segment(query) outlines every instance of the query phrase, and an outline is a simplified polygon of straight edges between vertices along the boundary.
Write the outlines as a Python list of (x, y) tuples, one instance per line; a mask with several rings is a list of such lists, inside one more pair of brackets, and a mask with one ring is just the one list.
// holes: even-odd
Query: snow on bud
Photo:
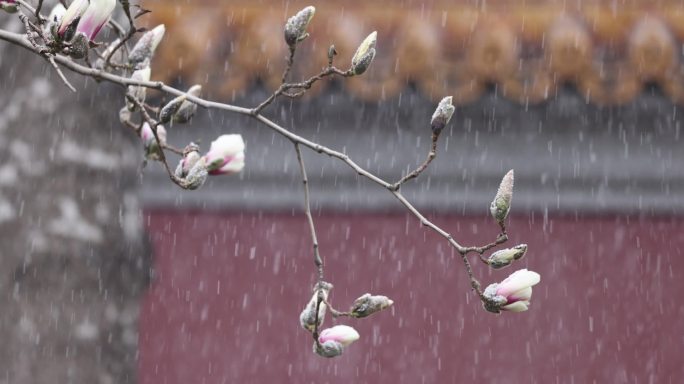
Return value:
[(291, 48), (297, 46), (295, 45), (309, 36), (306, 30), (315, 13), (315, 7), (311, 6), (307, 6), (296, 14), (295, 16), (290, 17), (286, 23), (284, 30), (284, 37), (286, 42)]
[[(141, 104), (145, 101), (147, 88), (143, 86), (132, 85), (128, 87), (127, 94), (138, 100)], [(145, 67), (145, 68), (134, 71), (131, 77), (131, 80), (145, 82), (149, 81), (151, 77), (151, 71), (150, 67)], [(133, 112), (136, 108), (136, 104), (128, 100), (127, 101), (127, 107)]]
[(143, 34), (129, 54), (129, 63), (135, 68), (142, 68), (150, 65), (151, 60), (155, 52), (165, 33), (165, 26), (162, 24)]
[(495, 269), (500, 269), (510, 265), (513, 261), (518, 260), (524, 257), (526, 253), (527, 249), (527, 244), (521, 244), (511, 248), (507, 248), (494, 252), (488, 259), (486, 263)]
[(338, 325), (331, 328), (325, 329), (321, 332), (318, 339), (319, 343), (324, 344), (329, 341), (333, 341), (338, 343), (345, 347), (349, 345), (355, 341), (359, 339), (360, 335), (355, 329), (349, 326), (345, 325)]
[(145, 158), (148, 160), (161, 160), (161, 153), (162, 149), (159, 143), (160, 141), (162, 145), (166, 145), (166, 139), (167, 135), (166, 131), (164, 127), (160, 125), (157, 126), (157, 135), (159, 139), (158, 143), (155, 137), (154, 133), (150, 125), (146, 122), (144, 122), (140, 132), (140, 136), (144, 146), (145, 152)]
[(59, 26), (57, 30), (57, 35), (63, 40), (67, 41), (71, 40), (76, 29), (77, 24), (89, 6), (89, 0), (74, 0), (68, 8), (61, 18)]
[(123, 124), (127, 124), (125, 123), (130, 122), (132, 115), (131, 111), (126, 107), (123, 107), (119, 112), (119, 116), (120, 122)]
[(159, 114), (160, 123), (167, 123), (171, 121), (181, 123), (185, 123), (189, 122), (197, 109), (197, 104), (187, 100), (187, 95), (199, 96), (201, 89), (201, 85), (195, 85), (189, 89), (186, 95), (182, 95), (175, 98), (165, 105), (161, 110)]
[(439, 103), (431, 118), (431, 128), (434, 134), (439, 134), (442, 130), (449, 122), (455, 110), (455, 109), (452, 103), (452, 96), (448, 96), (443, 98)]
[(85, 11), (82, 15), (77, 28), (77, 32), (81, 32), (85, 34), (91, 42), (93, 41), (101, 29), (108, 21), (116, 5), (116, 0), (90, 0), (90, 3)]
[(245, 145), (241, 134), (229, 134), (221, 136), (212, 142), (209, 151), (204, 157), (206, 161), (208, 171), (210, 175), (231, 174), (240, 172), (244, 168), (245, 150)]
[(338, 342), (330, 340), (324, 343), (318, 343), (314, 342), (313, 351), (320, 356), (328, 358), (332, 358), (338, 356), (342, 354), (344, 350), (344, 346)]
[(330, 291), (333, 287), (333, 285), (323, 281), (320, 285), (316, 284), (313, 290), (313, 294), (310, 300), (306, 306), (302, 311), (299, 318), (301, 327), (310, 332), (313, 332), (316, 327), (316, 307), (318, 299), (318, 291), (321, 291), (324, 300), (319, 304), (318, 319), (318, 327), (322, 324), (324, 320), (327, 308), (326, 302)]
[(369, 316), (393, 305), (393, 301), (385, 296), (372, 296), (368, 292), (355, 300), (350, 311), (352, 317), (361, 318)]
[(352, 63), (351, 70), (354, 75), (359, 75), (365, 72), (371, 64), (375, 56), (376, 52), (377, 31), (374, 31), (365, 38), (365, 39), (357, 49), (352, 59)]
[(519, 312), (525, 311), (529, 308), (532, 291), (532, 287), (540, 282), (540, 276), (538, 273), (524, 269), (520, 269), (512, 274), (499, 284), (495, 283), (488, 286), (483, 293), (485, 300), (483, 304), (484, 308), (489, 312), (498, 313), (502, 310), (506, 311)]
[(490, 212), (493, 217), (501, 227), (504, 227), (504, 221), (509, 214), (513, 191), (514, 181), (514, 171), (510, 170), (503, 178), (499, 187), (496, 195), (490, 206)]
[(65, 52), (69, 54), (70, 58), (79, 59), (85, 58), (88, 52), (89, 48), (89, 40), (87, 36), (83, 33), (77, 32), (71, 41), (68, 47)]
[(199, 155), (199, 148), (196, 144), (192, 143), (183, 150), (183, 157), (179, 163), (175, 171), (175, 176), (181, 179), (185, 188), (193, 190), (198, 188), (203, 185), (206, 180), (208, 175), (206, 163), (204, 158)]

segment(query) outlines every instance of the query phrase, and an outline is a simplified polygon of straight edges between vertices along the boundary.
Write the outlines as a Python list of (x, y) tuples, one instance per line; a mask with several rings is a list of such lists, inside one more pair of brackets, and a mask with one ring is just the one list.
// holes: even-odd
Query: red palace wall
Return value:
[[(684, 374), (684, 307), (680, 301), (684, 290), (684, 220), (675, 218), (559, 217), (512, 217), (509, 244), (527, 243), (530, 251), (520, 264), (501, 271), (490, 271), (472, 256), (475, 272), (484, 285), (501, 280), (515, 269), (525, 267), (541, 273), (541, 283), (535, 287), (530, 312), (495, 315), (485, 312), (471, 292), (461, 261), (440, 237), (420, 227), (416, 219), (403, 215), (324, 215), (316, 219), (327, 278), (335, 287), (330, 298), (335, 306), (342, 309), (363, 293), (386, 294), (396, 302), (393, 308), (367, 319), (336, 321), (354, 326), (362, 336), (337, 359), (322, 359), (311, 352), (312, 338), (298, 326), (298, 314), (310, 297), (314, 274), (308, 231), (304, 216), (283, 214), (176, 212), (146, 212), (147, 227), (155, 249), (155, 279), (143, 305), (140, 327), (139, 375), (141, 384), (303, 383), (680, 383)], [(496, 225), (482, 217), (437, 216), (432, 218), (464, 244), (486, 243), (496, 236)]]

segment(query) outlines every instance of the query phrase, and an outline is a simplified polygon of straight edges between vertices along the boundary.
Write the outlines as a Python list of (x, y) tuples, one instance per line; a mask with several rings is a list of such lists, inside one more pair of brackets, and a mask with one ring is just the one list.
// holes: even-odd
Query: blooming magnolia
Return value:
[(245, 150), (245, 145), (242, 136), (238, 134), (229, 134), (227, 135), (222, 135), (211, 143), (210, 149), (204, 157), (206, 161), (208, 173), (212, 175), (239, 173), (244, 168)]
[(485, 290), (483, 294), (485, 298), (484, 306), (486, 310), (494, 313), (498, 313), (502, 310), (506, 311), (519, 312), (525, 311), (529, 308), (532, 291), (532, 287), (540, 282), (540, 274), (526, 269), (522, 269), (513, 273), (502, 282), (489, 285)]
[(116, 0), (91, 0), (87, 8), (83, 13), (77, 27), (77, 32), (83, 33), (88, 37), (90, 41), (93, 41), (96, 36), (104, 25), (109, 19), (116, 5)]
[(327, 342), (332, 341), (338, 343), (344, 347), (348, 346), (355, 341), (359, 339), (360, 335), (355, 329), (349, 326), (345, 325), (338, 325), (331, 328), (324, 329), (320, 334), (318, 339), (319, 343), (324, 344)]

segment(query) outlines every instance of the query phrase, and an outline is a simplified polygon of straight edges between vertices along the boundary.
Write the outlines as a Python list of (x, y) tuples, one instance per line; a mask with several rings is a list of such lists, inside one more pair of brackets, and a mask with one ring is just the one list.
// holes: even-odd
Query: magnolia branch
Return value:
[[(141, 81), (116, 75), (99, 69), (87, 67), (79, 64), (67, 57), (58, 54), (54, 59), (60, 65), (75, 73), (101, 81), (105, 81), (125, 87), (130, 86), (140, 86), (159, 91), (176, 96), (186, 96), (188, 100), (204, 108), (222, 110), (253, 117), (258, 121), (293, 142), (306, 147), (318, 153), (325, 154), (344, 162), (358, 174), (381, 186), (391, 192), (399, 202), (407, 208), (420, 220), (421, 224), (430, 228), (448, 241), (460, 254), (464, 255), (470, 252), (475, 252), (484, 247), (465, 247), (461, 245), (447, 232), (428, 220), (409, 202), (400, 193), (396, 191), (394, 185), (366, 170), (354, 162), (348, 155), (302, 137), (286, 129), (259, 113), (255, 113), (253, 109), (246, 108), (204, 99), (169, 86), (159, 81)], [(39, 48), (32, 46), (25, 36), (16, 33), (0, 30), (0, 39), (19, 46), (37, 54), (41, 54)]]

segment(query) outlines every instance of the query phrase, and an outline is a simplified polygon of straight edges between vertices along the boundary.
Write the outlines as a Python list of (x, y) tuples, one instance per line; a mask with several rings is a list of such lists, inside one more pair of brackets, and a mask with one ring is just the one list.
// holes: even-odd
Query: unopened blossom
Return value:
[[(141, 103), (145, 102), (147, 88), (143, 86), (136, 85), (132, 85), (127, 87), (127, 94), (132, 97), (136, 99)], [(134, 71), (131, 76), (131, 80), (142, 82), (146, 82), (150, 80), (151, 76), (151, 71), (150, 67), (145, 67), (145, 68)], [(131, 111), (135, 110), (137, 106), (133, 101), (127, 100), (127, 106)]]
[(513, 261), (518, 260), (524, 257), (526, 253), (527, 249), (527, 244), (521, 244), (515, 246), (511, 248), (502, 249), (493, 253), (487, 260), (487, 264), (491, 266), (492, 268), (497, 269), (503, 268), (510, 265)]
[(88, 7), (82, 15), (77, 28), (77, 32), (83, 33), (88, 37), (90, 41), (93, 41), (101, 29), (108, 21), (116, 5), (116, 0), (90, 0)]
[(309, 36), (306, 30), (315, 13), (315, 7), (311, 6), (307, 6), (296, 14), (296, 15), (289, 18), (284, 29), (284, 37), (286, 42), (290, 47), (294, 47), (299, 42)]
[(185, 123), (191, 120), (192, 117), (196, 111), (197, 105), (193, 102), (187, 100), (187, 96), (190, 95), (197, 97), (201, 91), (201, 85), (196, 85), (191, 87), (186, 94), (179, 96), (169, 102), (160, 110), (159, 119), (161, 123), (167, 123), (171, 121), (179, 123)]
[(159, 139), (159, 143), (155, 138), (154, 133), (150, 125), (145, 121), (141, 129), (140, 135), (145, 151), (145, 158), (148, 160), (160, 160), (161, 156), (160, 154), (162, 149), (159, 144), (160, 142), (162, 146), (166, 144), (166, 140), (167, 134), (165, 129), (162, 125), (157, 126), (157, 135)]
[[(326, 302), (330, 291), (333, 287), (332, 283), (322, 282), (319, 284), (317, 283), (314, 287), (312, 297), (300, 314), (300, 318), (299, 318), (301, 327), (310, 332), (315, 331), (316, 325), (320, 326), (323, 322), (326, 314), (327, 306)], [(318, 295), (319, 291), (321, 292), (323, 301), (319, 304), (318, 303)], [(318, 323), (316, 323), (316, 306), (318, 305)]]
[(520, 269), (512, 274), (500, 283), (495, 283), (488, 286), (483, 293), (485, 300), (483, 304), (486, 310), (498, 314), (501, 310), (505, 311), (520, 312), (525, 311), (529, 308), (532, 291), (532, 287), (540, 282), (540, 276), (538, 273), (524, 269)]
[(0, 9), (1, 9), (9, 13), (14, 13), (18, 11), (18, 5), (15, 0), (1, 0), (0, 3)]
[(367, 293), (355, 300), (350, 311), (351, 316), (358, 318), (366, 317), (389, 307), (393, 305), (394, 301), (385, 296), (378, 295), (374, 296), (369, 293)]
[(150, 65), (150, 63), (155, 52), (165, 33), (165, 27), (162, 23), (149, 31), (145, 32), (132, 49), (129, 55), (129, 63), (135, 68), (142, 68)]
[(338, 343), (345, 347), (349, 345), (355, 341), (359, 339), (360, 335), (355, 329), (349, 326), (345, 325), (338, 325), (331, 328), (327, 328), (320, 332), (318, 339), (319, 343), (323, 344), (329, 341), (333, 341)]
[(452, 103), (452, 96), (448, 96), (443, 98), (439, 103), (435, 111), (432, 116), (431, 121), (431, 128), (434, 133), (438, 135), (442, 130), (446, 126), (450, 120), (455, 110), (455, 109)]
[(196, 144), (192, 143), (183, 150), (183, 157), (179, 163), (175, 171), (175, 176), (181, 180), (183, 187), (193, 190), (198, 188), (204, 184), (208, 175), (206, 162), (204, 157), (201, 157), (199, 153), (199, 148)]
[(240, 172), (244, 168), (245, 162), (245, 145), (242, 136), (238, 134), (229, 134), (221, 136), (212, 142), (208, 153), (204, 156), (209, 174), (213, 175), (228, 174), (232, 174)]
[(511, 204), (514, 182), (514, 171), (510, 170), (503, 178), (501, 182), (496, 195), (490, 206), (490, 213), (500, 226), (504, 227), (504, 222), (509, 213)]
[(374, 31), (366, 37), (357, 49), (352, 59), (351, 69), (353, 74), (358, 75), (363, 74), (371, 64), (376, 54), (377, 31)]
[(66, 41), (71, 40), (76, 29), (77, 24), (89, 6), (89, 0), (74, 0), (67, 9), (61, 18), (57, 33), (59, 37)]

